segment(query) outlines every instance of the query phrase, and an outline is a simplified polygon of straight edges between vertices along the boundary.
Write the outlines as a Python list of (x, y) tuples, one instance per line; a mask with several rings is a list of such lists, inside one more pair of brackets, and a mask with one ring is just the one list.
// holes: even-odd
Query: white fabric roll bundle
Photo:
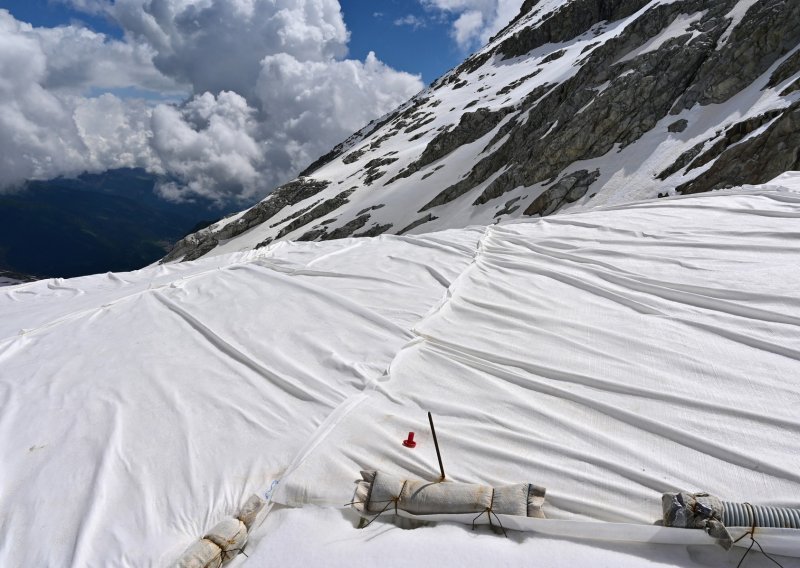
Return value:
[(362, 516), (366, 516), (399, 510), (415, 515), (473, 513), (487, 513), (544, 518), (543, 507), (546, 489), (526, 483), (495, 487), (446, 481), (438, 482), (405, 479), (392, 475), (372, 470), (361, 472), (362, 480), (358, 481), (353, 506)]

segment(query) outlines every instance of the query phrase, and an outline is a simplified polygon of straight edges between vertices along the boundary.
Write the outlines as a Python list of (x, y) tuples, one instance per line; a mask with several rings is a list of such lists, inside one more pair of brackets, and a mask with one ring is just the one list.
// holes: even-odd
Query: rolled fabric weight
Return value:
[(489, 512), (499, 514), (544, 518), (543, 507), (546, 489), (527, 483), (495, 487), (446, 481), (440, 482), (407, 479), (377, 471), (361, 471), (362, 480), (358, 481), (353, 506), (363, 516), (378, 514), (385, 511), (392, 513), (397, 509), (416, 515), (475, 513)]

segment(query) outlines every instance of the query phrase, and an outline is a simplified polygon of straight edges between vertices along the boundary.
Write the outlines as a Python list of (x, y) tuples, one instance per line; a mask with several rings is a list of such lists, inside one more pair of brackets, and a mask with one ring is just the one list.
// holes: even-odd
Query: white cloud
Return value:
[(412, 14), (410, 14), (400, 18), (398, 18), (393, 21), (394, 26), (408, 26), (415, 30), (426, 26), (426, 22), (422, 19)]
[(451, 35), (461, 49), (472, 50), (488, 42), (491, 36), (495, 34), (517, 15), (524, 0), (421, 0), (423, 6), (430, 11), (449, 14), (455, 17), (451, 30)]
[(276, 135), (269, 140), (270, 161), (282, 172), (296, 171), (312, 161), (330, 148), (329, 140), (339, 140), (362, 127), (370, 120), (387, 112), (417, 92), (420, 86), (418, 77), (411, 79), (407, 74), (395, 71), (378, 60), (371, 51), (364, 62), (351, 60), (337, 61), (301, 61), (286, 53), (267, 56), (262, 62), (262, 69), (257, 86), (257, 95), (263, 107), (270, 109), (261, 125)]
[[(126, 33), (121, 41), (75, 25), (39, 29), (15, 20), (5, 9), (0, 14), (0, 187), (24, 180), (125, 166), (141, 166), (175, 180), (159, 188), (165, 196), (178, 199), (201, 195), (221, 201), (254, 199), (287, 179), (370, 120), (389, 111), (423, 88), (419, 77), (392, 70), (370, 54), (364, 62), (345, 59), (349, 37), (337, 0), (68, 0), (74, 7), (114, 19)], [(136, 91), (178, 95), (186, 101), (177, 106), (119, 96), (132, 88)]]
[(452, 34), (457, 43), (463, 47), (467, 47), (473, 42), (476, 37), (480, 37), (481, 31), (484, 25), (484, 18), (482, 13), (477, 10), (471, 10), (462, 13), (454, 22)]
[(232, 198), (252, 198), (269, 189), (266, 185), (272, 178), (262, 175), (265, 162), (257, 136), (259, 125), (255, 119), (256, 111), (249, 107), (246, 100), (234, 92), (224, 91), (217, 96), (207, 93), (196, 97), (180, 108), (160, 104), (152, 112), (152, 146), (161, 161), (161, 166), (166, 172), (178, 177), (181, 183), (172, 182), (159, 187), (159, 191), (167, 198), (180, 199), (188, 195), (199, 195), (220, 201), (226, 201)]
[(47, 57), (41, 44), (32, 32), (32, 28), (16, 21), (4, 10), (0, 10), (0, 181), (14, 183), (29, 177), (48, 177), (64, 171), (71, 171), (75, 164), (81, 162), (86, 147), (72, 124), (70, 103), (54, 95), (42, 86), (48, 75)]
[(110, 40), (104, 35), (83, 27), (72, 25), (52, 28), (28, 28), (24, 33), (37, 41), (46, 58), (46, 74), (42, 82), (44, 89), (79, 92), (90, 88), (103, 89), (135, 85), (139, 88), (159, 92), (186, 93), (187, 87), (160, 73), (151, 62), (155, 52), (146, 44)]
[(73, 113), (74, 124), (85, 147), (82, 169), (94, 171), (123, 167), (142, 167), (162, 174), (161, 162), (153, 150), (151, 143), (152, 132), (151, 128), (152, 108), (141, 100), (123, 100), (111, 94), (105, 94), (92, 98), (76, 98)]

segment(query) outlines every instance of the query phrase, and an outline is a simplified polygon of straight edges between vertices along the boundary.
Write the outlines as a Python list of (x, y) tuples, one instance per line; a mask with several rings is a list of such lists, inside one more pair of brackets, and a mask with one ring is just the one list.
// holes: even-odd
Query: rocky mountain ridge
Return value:
[(182, 240), (163, 261), (168, 262), (261, 247), (279, 240), (321, 240), (351, 236), (415, 233), (577, 209), (768, 181), (786, 171), (800, 168), (800, 3), (788, 0), (527, 0), (516, 18), (487, 45), (394, 112), (370, 124), (311, 165), (299, 178), (276, 189), (259, 204)]

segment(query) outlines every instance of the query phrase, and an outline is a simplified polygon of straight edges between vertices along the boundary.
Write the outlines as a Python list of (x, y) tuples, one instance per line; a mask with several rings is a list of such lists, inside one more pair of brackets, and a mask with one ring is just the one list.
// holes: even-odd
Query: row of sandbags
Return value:
[(182, 555), (176, 564), (177, 568), (219, 568), (231, 560), (242, 551), (247, 542), (248, 535), (265, 509), (267, 502), (257, 495), (252, 495), (237, 516), (227, 518), (219, 522), (205, 535), (199, 540), (193, 543)]

